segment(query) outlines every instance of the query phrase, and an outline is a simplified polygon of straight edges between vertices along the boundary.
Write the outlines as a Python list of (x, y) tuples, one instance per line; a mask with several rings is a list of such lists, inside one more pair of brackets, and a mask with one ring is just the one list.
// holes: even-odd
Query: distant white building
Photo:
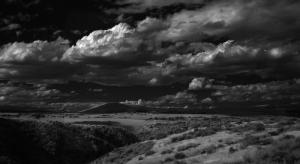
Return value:
[(134, 105), (143, 105), (144, 103), (142, 99), (140, 99), (136, 101), (133, 100), (133, 101), (126, 100), (122, 102), (120, 102), (121, 104)]

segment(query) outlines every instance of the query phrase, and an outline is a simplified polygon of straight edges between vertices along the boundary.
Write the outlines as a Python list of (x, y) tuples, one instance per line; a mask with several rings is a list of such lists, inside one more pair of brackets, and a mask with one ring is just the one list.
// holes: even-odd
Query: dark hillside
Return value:
[(0, 163), (22, 164), (82, 164), (90, 161), (114, 149), (114, 148), (130, 144), (134, 142), (138, 141), (137, 137), (124, 129), (115, 127), (105, 126), (98, 126), (85, 128), (83, 127), (65, 124), (56, 122), (50, 123), (33, 122), (27, 121), (28, 122), (15, 121), (4, 119), (0, 119)]

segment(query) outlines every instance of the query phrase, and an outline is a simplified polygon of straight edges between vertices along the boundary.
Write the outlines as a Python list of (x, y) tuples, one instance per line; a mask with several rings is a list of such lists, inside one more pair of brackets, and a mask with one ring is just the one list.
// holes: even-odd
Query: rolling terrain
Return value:
[[(293, 164), (299, 162), (300, 121), (297, 117), (269, 116), (246, 117), (236, 116), (212, 115), (195, 114), (191, 115), (185, 114), (152, 114), (148, 113), (88, 114), (29, 114), (1, 113), (1, 146), (1, 162), (8, 163), (49, 163), (59, 163), (66, 164), (70, 163), (113, 164), (118, 163), (139, 164), (162, 163), (212, 163), (216, 164), (249, 163), (289, 163)], [(36, 158), (33, 154), (43, 152)]]

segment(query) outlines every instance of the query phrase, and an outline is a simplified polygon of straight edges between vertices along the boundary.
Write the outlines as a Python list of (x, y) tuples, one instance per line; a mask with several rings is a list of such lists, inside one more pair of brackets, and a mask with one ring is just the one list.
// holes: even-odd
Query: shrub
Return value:
[(268, 147), (261, 150), (258, 150), (254, 155), (250, 156), (249, 155), (244, 157), (246, 163), (251, 164), (270, 164), (274, 163), (281, 164), (295, 164), (300, 162), (300, 138), (292, 138), (286, 139), (288, 138), (283, 138), (279, 140), (274, 142), (273, 144)]
[(176, 160), (178, 161), (174, 161), (174, 164), (187, 164), (187, 162), (180, 160)]
[(273, 141), (274, 140), (270, 137), (264, 136), (259, 136), (247, 135), (241, 142), (241, 148), (245, 148), (251, 145), (267, 145), (272, 143)]
[(216, 133), (216, 130), (213, 128), (202, 129), (196, 128), (198, 129), (194, 129), (194, 131), (187, 133), (181, 135), (176, 137), (173, 137), (171, 140), (172, 143), (177, 142), (184, 140), (192, 139), (193, 138), (207, 136), (212, 135)]
[(268, 134), (271, 134), (269, 135), (274, 136), (278, 135), (284, 131), (284, 129), (282, 128), (278, 128), (278, 129), (268, 132)]
[(239, 133), (252, 130), (257, 132), (264, 131), (265, 129), (265, 125), (262, 123), (248, 123), (248, 124), (241, 126), (234, 127), (230, 128), (231, 131), (236, 132), (241, 132)]
[(177, 151), (184, 151), (191, 148), (197, 147), (199, 144), (195, 143), (188, 143), (188, 144), (180, 146), (177, 148)]
[(168, 149), (163, 151), (162, 150), (161, 154), (169, 154), (173, 152), (172, 150)]
[(32, 118), (33, 117), (36, 119), (44, 118), (45, 116), (45, 114), (39, 113), (34, 113), (36, 114), (32, 114)]
[(264, 131), (265, 129), (265, 125), (262, 123), (256, 123), (252, 126), (254, 126), (254, 130), (259, 132), (260, 131)]
[(155, 154), (155, 152), (156, 151), (150, 150), (144, 154), (147, 156), (149, 156)]
[(211, 154), (215, 152), (216, 152), (217, 148), (213, 143), (212, 145), (210, 145), (204, 148), (201, 152), (201, 154), (206, 154), (204, 153), (208, 154)]
[(174, 155), (175, 160), (176, 159), (183, 159), (187, 156), (183, 153), (181, 152), (177, 153)]
[(122, 164), (127, 162), (133, 158), (139, 155), (146, 154), (150, 154), (154, 152), (151, 150), (154, 144), (152, 141), (148, 141), (148, 142), (137, 143), (133, 144), (123, 147), (116, 149), (108, 154), (102, 157), (101, 157), (93, 162), (91, 163), (96, 164), (103, 164), (101, 163), (110, 164)]
[(291, 119), (287, 119), (289, 120), (285, 120), (278, 123), (280, 124), (277, 125), (282, 126), (289, 126), (295, 124), (295, 121), (297, 120)]
[(166, 162), (172, 162), (174, 159), (170, 157), (168, 157), (163, 161)]
[(229, 153), (233, 153), (237, 151), (238, 150), (232, 147), (229, 148)]

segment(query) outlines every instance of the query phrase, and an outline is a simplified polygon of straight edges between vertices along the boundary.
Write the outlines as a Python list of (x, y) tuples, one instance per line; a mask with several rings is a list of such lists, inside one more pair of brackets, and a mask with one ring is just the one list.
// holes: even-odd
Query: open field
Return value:
[[(106, 163), (142, 163), (219, 163), (229, 164), (243, 163), (295, 163), (299, 162), (300, 156), (299, 150), (300, 142), (300, 119), (293, 117), (260, 116), (258, 117), (244, 117), (217, 115), (161, 114), (146, 114), (142, 113), (136, 114), (130, 113), (112, 114), (43, 114), (29, 113), (25, 114), (9, 113), (0, 113), (1, 123), (2, 121), (0, 130), (3, 131), (0, 143), (10, 149), (1, 149), (1, 162), (14, 163), (24, 163), (23, 161), (34, 163), (39, 163), (46, 160), (50, 163), (83, 163), (90, 162), (91, 164)], [(42, 150), (47, 155), (40, 156), (40, 159), (29, 158), (38, 150)], [(13, 151), (15, 148), (19, 150), (28, 150), (25, 154), (21, 155)], [(11, 145), (16, 141), (20, 141), (15, 143), (25, 143), (27, 144)], [(72, 156), (73, 153), (82, 155)], [(25, 148), (32, 145), (32, 149)], [(63, 145), (65, 149), (59, 149)], [(91, 152), (89, 156), (85, 152)], [(16, 134), (20, 136), (9, 136)], [(8, 138), (10, 142), (6, 142)], [(23, 157), (27, 154), (27, 158)]]

